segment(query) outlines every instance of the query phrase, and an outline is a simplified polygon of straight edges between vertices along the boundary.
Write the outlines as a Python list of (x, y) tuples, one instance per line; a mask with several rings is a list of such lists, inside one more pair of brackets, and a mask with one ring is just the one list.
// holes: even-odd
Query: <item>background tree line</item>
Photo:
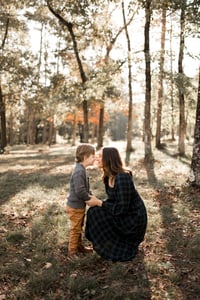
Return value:
[[(197, 105), (198, 93), (198, 68), (195, 69), (195, 63), (191, 65), (192, 76), (187, 74), (184, 63), (190, 56), (198, 64), (199, 54), (194, 42), (198, 45), (200, 16), (199, 11), (200, 1), (178, 0), (103, 1), (99, 0), (89, 1), (69, 1), (49, 0), (31, 1), (27, 0), (17, 3), (13, 0), (1, 1), (0, 24), (1, 33), (0, 47), (1, 51), (0, 62), (1, 71), (0, 84), (0, 112), (1, 128), (0, 133), (2, 150), (8, 145), (23, 143), (28, 144), (41, 143), (50, 145), (55, 141), (56, 131), (65, 136), (74, 145), (78, 136), (81, 142), (96, 141), (98, 147), (103, 146), (105, 132), (109, 133), (113, 139), (127, 139), (126, 160), (128, 164), (132, 147), (132, 142), (136, 136), (144, 140), (145, 162), (153, 160), (152, 141), (158, 149), (163, 147), (162, 136), (167, 134), (172, 140), (178, 139), (178, 154), (185, 156), (185, 140), (193, 137), (199, 126), (199, 110)], [(194, 153), (195, 161), (200, 161), (199, 138), (197, 134), (193, 144), (196, 144)], [(193, 172), (194, 183), (199, 172), (199, 166)], [(32, 34), (37, 31), (37, 40)], [(193, 163), (193, 169), (198, 165)]]

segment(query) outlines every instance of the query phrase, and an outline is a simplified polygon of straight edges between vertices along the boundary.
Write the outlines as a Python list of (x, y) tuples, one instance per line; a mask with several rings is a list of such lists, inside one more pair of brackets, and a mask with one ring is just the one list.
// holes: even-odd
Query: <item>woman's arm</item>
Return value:
[(91, 207), (96, 206), (97, 206), (101, 207), (102, 205), (102, 200), (101, 200), (97, 198), (95, 197), (97, 196), (92, 195), (90, 199), (90, 200), (84, 202), (89, 206)]

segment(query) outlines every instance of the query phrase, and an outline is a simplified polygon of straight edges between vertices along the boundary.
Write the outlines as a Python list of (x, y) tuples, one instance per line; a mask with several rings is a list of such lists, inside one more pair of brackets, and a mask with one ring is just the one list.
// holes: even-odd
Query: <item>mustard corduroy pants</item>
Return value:
[(72, 255), (77, 253), (79, 249), (83, 247), (82, 242), (82, 233), (84, 222), (85, 212), (85, 208), (71, 208), (71, 207), (67, 205), (66, 210), (69, 217), (70, 223), (69, 239), (68, 250), (68, 255)]

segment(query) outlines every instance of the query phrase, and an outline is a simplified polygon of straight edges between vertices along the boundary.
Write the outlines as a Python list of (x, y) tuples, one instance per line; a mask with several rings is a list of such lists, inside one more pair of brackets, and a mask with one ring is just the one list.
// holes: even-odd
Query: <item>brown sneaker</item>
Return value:
[(73, 249), (69, 250), (68, 248), (68, 256), (70, 257), (78, 254), (78, 249)]
[(72, 254), (74, 255), (68, 255), (67, 258), (68, 261), (72, 261), (76, 260), (80, 258), (77, 254)]

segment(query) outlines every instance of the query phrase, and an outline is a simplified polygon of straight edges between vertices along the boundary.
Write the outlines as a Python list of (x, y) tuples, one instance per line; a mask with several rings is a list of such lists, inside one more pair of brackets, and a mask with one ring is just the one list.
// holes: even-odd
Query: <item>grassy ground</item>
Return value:
[[(75, 148), (68, 146), (62, 146), (56, 145), (49, 148), (30, 147), (29, 149), (22, 147), (14, 148), (10, 154), (4, 154), (0, 156), (0, 263), (0, 300), (6, 299), (21, 300), (32, 299), (36, 300), (89, 299), (97, 299), (109, 300), (114, 299), (129, 300), (152, 299), (161, 300), (166, 299), (191, 300), (200, 299), (200, 248), (199, 215), (200, 195), (199, 190), (187, 186), (191, 156), (191, 146), (187, 146), (187, 157), (183, 159), (179, 158), (176, 154), (177, 145), (170, 142), (163, 152), (153, 149), (155, 160), (151, 166), (145, 167), (143, 163), (143, 143), (134, 143), (135, 150), (131, 156), (130, 165), (133, 171), (135, 184), (143, 198), (147, 207), (149, 220), (146, 238), (140, 248), (139, 254), (133, 261), (122, 263), (114, 263), (103, 260), (94, 253), (84, 256), (73, 262), (67, 260), (68, 221), (65, 211), (65, 201), (70, 176), (74, 162), (73, 156)], [(100, 198), (105, 198), (100, 172), (95, 169), (89, 169), (92, 191)], [(124, 153), (125, 143), (119, 143), (115, 146), (120, 147), (120, 152)]]

